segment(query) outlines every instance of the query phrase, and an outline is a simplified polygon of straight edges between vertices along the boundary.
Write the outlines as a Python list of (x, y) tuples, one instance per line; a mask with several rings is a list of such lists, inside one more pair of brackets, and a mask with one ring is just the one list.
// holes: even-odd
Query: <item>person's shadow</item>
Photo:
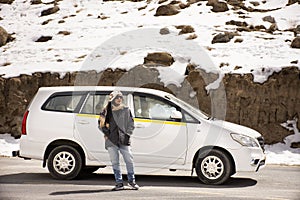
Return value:
[[(104, 185), (108, 188), (93, 190), (80, 190), (56, 191), (49, 194), (55, 196), (73, 194), (98, 193), (107, 192), (111, 192), (114, 185), (113, 174), (99, 174), (95, 173), (87, 175), (83, 178), (72, 180), (56, 180), (51, 177), (49, 173), (20, 173), (14, 174), (4, 175), (0, 176), (0, 184), (28, 184), (26, 183), (34, 184), (38, 184), (41, 182), (46, 182), (49, 184), (60, 185), (58, 184), (87, 185)], [(156, 187), (178, 187), (201, 188), (236, 188), (249, 187), (257, 184), (257, 181), (250, 178), (246, 178), (234, 177), (229, 179), (225, 184), (221, 185), (208, 185), (200, 182), (198, 178), (194, 176), (178, 176), (144, 175), (137, 175), (136, 178), (140, 188), (153, 186)], [(126, 184), (126, 176), (124, 176), (124, 181)], [(130, 190), (130, 188), (125, 186), (125, 189)]]

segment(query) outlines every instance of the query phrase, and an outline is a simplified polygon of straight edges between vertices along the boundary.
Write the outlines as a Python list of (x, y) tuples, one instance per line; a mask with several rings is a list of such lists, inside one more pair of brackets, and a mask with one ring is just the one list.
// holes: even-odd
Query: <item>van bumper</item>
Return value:
[(41, 160), (43, 159), (44, 151), (45, 151), (44, 147), (44, 143), (31, 140), (26, 136), (21, 136), (20, 142), (20, 146), (19, 157), (24, 158), (29, 158), (34, 159)]
[(253, 148), (247, 147), (243, 147), (237, 150), (230, 150), (230, 152), (233, 157), (236, 167), (236, 172), (248, 171), (252, 171), (256, 172), (260, 169), (264, 167), (266, 164), (266, 156), (261, 148)]

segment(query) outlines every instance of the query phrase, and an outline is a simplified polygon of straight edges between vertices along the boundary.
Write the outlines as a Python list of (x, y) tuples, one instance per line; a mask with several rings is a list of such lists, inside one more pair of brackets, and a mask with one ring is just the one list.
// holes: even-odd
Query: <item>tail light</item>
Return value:
[(22, 124), (22, 135), (26, 135), (27, 133), (26, 128), (27, 130), (26, 124), (27, 126), (27, 119), (29, 112), (28, 110), (27, 110), (24, 115), (23, 117)]

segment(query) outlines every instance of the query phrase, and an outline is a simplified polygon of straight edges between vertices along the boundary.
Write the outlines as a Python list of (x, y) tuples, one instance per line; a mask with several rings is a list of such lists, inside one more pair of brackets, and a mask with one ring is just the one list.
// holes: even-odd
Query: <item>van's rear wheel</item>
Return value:
[(65, 146), (60, 146), (53, 149), (50, 154), (48, 158), (47, 166), (50, 173), (55, 179), (63, 179), (68, 180), (76, 178), (80, 172), (82, 167), (82, 159), (78, 151), (74, 148), (70, 146), (67, 146), (63, 145)]
[(231, 174), (232, 168), (232, 166), (230, 160), (226, 154), (221, 151), (215, 149), (211, 149), (203, 152), (200, 152), (197, 159), (195, 167), (198, 178), (204, 183), (209, 184), (213, 184), (215, 185), (222, 184), (227, 181)]

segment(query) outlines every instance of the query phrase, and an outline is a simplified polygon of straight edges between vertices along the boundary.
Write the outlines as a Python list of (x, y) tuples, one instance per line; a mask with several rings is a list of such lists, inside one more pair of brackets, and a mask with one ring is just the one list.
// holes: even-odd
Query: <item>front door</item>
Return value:
[(167, 168), (172, 165), (181, 165), (185, 163), (185, 159), (187, 147), (187, 132), (186, 123), (181, 122), (181, 120), (171, 119), (171, 113), (175, 111), (181, 112), (179, 107), (160, 97), (141, 93), (135, 93), (133, 97), (135, 129), (132, 138), (132, 148), (135, 160), (136, 166), (157, 166)]

